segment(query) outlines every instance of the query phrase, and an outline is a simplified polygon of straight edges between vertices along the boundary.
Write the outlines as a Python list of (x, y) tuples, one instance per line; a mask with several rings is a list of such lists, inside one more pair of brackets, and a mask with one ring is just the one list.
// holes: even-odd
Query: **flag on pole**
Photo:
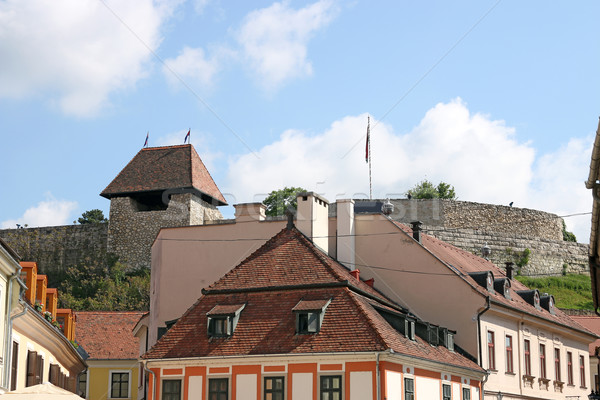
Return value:
[(367, 137), (366, 135), (366, 151), (365, 162), (368, 163), (369, 161), (370, 142), (370, 116), (368, 116)]
[(189, 129), (184, 139), (184, 145), (189, 139), (190, 141), (190, 135), (191, 129)]
[(143, 148), (144, 146), (144, 148), (147, 147), (149, 138), (149, 132), (147, 132), (147, 134), (144, 144)]

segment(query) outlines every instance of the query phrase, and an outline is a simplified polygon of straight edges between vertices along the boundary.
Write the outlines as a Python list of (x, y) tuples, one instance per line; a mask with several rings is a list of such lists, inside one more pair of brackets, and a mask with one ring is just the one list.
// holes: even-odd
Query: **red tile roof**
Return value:
[[(352, 278), (348, 270), (318, 249), (296, 229), (284, 229), (239, 265), (205, 291), (203, 295), (155, 345), (143, 358), (151, 359), (274, 354), (340, 352), (371, 352), (388, 350), (436, 362), (440, 362), (481, 372), (481, 368), (468, 359), (441, 346), (434, 347), (420, 339), (412, 341), (394, 329), (375, 309), (372, 305), (391, 305), (398, 313), (401, 309), (365, 283)], [(208, 313), (216, 307), (223, 309), (237, 309), (241, 303), (245, 305), (232, 336), (227, 338), (210, 338), (207, 334)], [(320, 330), (317, 334), (296, 334), (295, 308), (320, 309), (329, 301)]]
[(90, 356), (90, 360), (121, 359), (137, 359), (139, 356), (139, 339), (133, 336), (132, 330), (144, 312), (133, 311), (129, 312), (95, 311), (79, 311), (75, 313), (77, 318), (76, 341), (81, 345)]
[(102, 191), (101, 196), (108, 198), (123, 195), (140, 192), (160, 191), (170, 189), (194, 189), (215, 200), (218, 205), (227, 205), (226, 201), (200, 158), (191, 144), (184, 145), (146, 148), (139, 151), (136, 155), (108, 186)]
[[(544, 309), (538, 310), (515, 292), (530, 289), (516, 279), (511, 280), (511, 299), (505, 298), (503, 294), (497, 291), (491, 293), (477, 283), (469, 274), (475, 272), (491, 271), (495, 279), (506, 277), (506, 273), (490, 261), (477, 256), (469, 252), (442, 241), (434, 237), (421, 233), (421, 245), (448, 266), (450, 270), (454, 272), (483, 296), (489, 296), (492, 302), (541, 318), (589, 334), (590, 332), (559, 309), (555, 307), (555, 316)], [(396, 221), (391, 222), (406, 233), (412, 232), (410, 228)]]
[[(600, 317), (596, 316), (584, 315), (570, 315), (570, 318), (574, 320), (586, 328), (590, 331), (600, 336)], [(600, 347), (600, 338), (589, 344), (589, 352), (591, 356), (596, 355), (596, 348)]]

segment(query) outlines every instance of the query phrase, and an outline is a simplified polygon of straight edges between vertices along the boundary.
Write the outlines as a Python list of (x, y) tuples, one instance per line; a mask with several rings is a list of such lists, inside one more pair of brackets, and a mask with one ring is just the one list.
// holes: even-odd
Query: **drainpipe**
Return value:
[(490, 309), (490, 297), (486, 295), (486, 306), (482, 311), (477, 314), (477, 322), (478, 340), (479, 362), (481, 367), (483, 368), (482, 351), (481, 327), (481, 323), (480, 319), (482, 315)]
[(379, 362), (380, 353), (378, 351), (376, 354), (376, 378), (377, 396), (377, 400), (381, 400), (381, 386)]
[[(9, 315), (8, 322), (7, 333), (5, 336), (5, 353), (8, 357), (4, 358), (8, 362), (12, 360), (12, 325), (14, 320), (24, 315), (27, 311), (26, 304), (22, 298), (23, 290), (20, 290), (18, 303), (23, 305), (23, 311), (13, 316), (10, 315), (12, 300), (12, 293), (13, 281), (16, 279), (21, 289), (27, 289), (24, 283), (19, 279), (22, 268), (19, 264), (18, 267), (14, 274), (9, 279), (7, 309), (7, 315)], [(5, 388), (9, 389), (9, 381), (10, 367), (6, 365), (5, 366), (3, 381)]]
[(484, 386), (488, 379), (490, 374), (488, 374), (490, 373), (486, 370), (484, 378), (481, 383), (481, 389), (480, 396), (480, 400), (483, 400), (484, 398)]
[(153, 384), (150, 389), (150, 391), (151, 389), (153, 394), (152, 396), (152, 400), (158, 400), (156, 396), (157, 396), (156, 389), (157, 391), (157, 385), (156, 376), (155, 372), (154, 372), (147, 367), (147, 362), (149, 361), (143, 361), (143, 363), (144, 371), (149, 372), (153, 377)]

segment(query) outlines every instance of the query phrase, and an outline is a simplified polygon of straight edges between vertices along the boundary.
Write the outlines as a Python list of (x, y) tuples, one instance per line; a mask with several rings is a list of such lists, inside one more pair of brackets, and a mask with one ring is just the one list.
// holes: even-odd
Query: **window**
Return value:
[(546, 353), (544, 344), (540, 344), (539, 347), (540, 367), (540, 377), (544, 379), (548, 378), (547, 377), (546, 372), (546, 362), (545, 357)]
[(37, 354), (37, 352), (33, 351), (28, 351), (27, 361), (26, 382), (27, 387), (35, 385), (40, 384), (42, 380), (42, 376), (43, 366), (43, 361), (42, 356)]
[(224, 316), (220, 316), (216, 317), (211, 317), (209, 320), (209, 335), (213, 337), (224, 337), (230, 335), (229, 328), (228, 317)]
[(573, 374), (573, 367), (572, 352), (567, 352), (567, 381), (568, 385), (574, 385)]
[(585, 370), (585, 357), (582, 355), (579, 356), (580, 366), (580, 385), (583, 389), (584, 388), (586, 387)]
[(319, 314), (311, 312), (302, 312), (297, 314), (297, 333), (317, 333), (319, 330)]
[(506, 372), (508, 373), (512, 373), (514, 372), (513, 365), (513, 347), (512, 336), (508, 335), (507, 334), (505, 338), (506, 354)]
[(413, 400), (415, 399), (414, 394), (414, 380), (411, 378), (404, 378), (404, 400)]
[(129, 398), (129, 372), (111, 372), (111, 383), (110, 398)]
[(470, 400), (471, 398), (471, 392), (470, 388), (464, 388), (462, 389), (462, 393), (463, 395), (462, 400)]
[(496, 370), (495, 365), (495, 348), (494, 350), (495, 343), (494, 332), (490, 331), (487, 332), (488, 354), (488, 369), (491, 370)]
[(16, 390), (17, 383), (18, 363), (18, 355), (19, 345), (17, 342), (13, 342), (12, 347), (11, 371), (11, 377), (10, 390)]
[(555, 380), (559, 382), (561, 381), (561, 373), (560, 368), (561, 370), (560, 355), (560, 351), (559, 347), (554, 349), (555, 369)]
[(181, 380), (162, 380), (162, 400), (181, 400)]
[(220, 378), (216, 379), (209, 379), (209, 395), (208, 400), (228, 400), (228, 378)]
[(531, 376), (531, 362), (530, 345), (530, 341), (528, 340), (524, 340), (524, 363), (525, 375), (527, 376)]
[(342, 393), (341, 376), (320, 376), (320, 400), (342, 400)]
[(442, 384), (442, 386), (443, 400), (452, 400), (451, 387), (449, 384)]
[(284, 377), (264, 377), (264, 400), (284, 400)]
[(78, 375), (77, 390), (77, 394), (81, 397), (86, 398), (87, 393), (86, 388), (87, 390), (87, 373), (82, 373)]

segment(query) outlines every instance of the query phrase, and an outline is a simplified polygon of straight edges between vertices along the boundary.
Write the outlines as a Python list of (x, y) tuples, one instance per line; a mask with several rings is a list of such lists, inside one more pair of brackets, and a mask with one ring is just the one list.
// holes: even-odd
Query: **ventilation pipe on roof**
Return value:
[(413, 237), (417, 242), (421, 243), (421, 228), (422, 222), (420, 221), (412, 221), (411, 224), (413, 233)]
[(514, 263), (512, 262), (506, 262), (506, 275), (509, 280), (511, 280), (513, 279), (514, 267)]

